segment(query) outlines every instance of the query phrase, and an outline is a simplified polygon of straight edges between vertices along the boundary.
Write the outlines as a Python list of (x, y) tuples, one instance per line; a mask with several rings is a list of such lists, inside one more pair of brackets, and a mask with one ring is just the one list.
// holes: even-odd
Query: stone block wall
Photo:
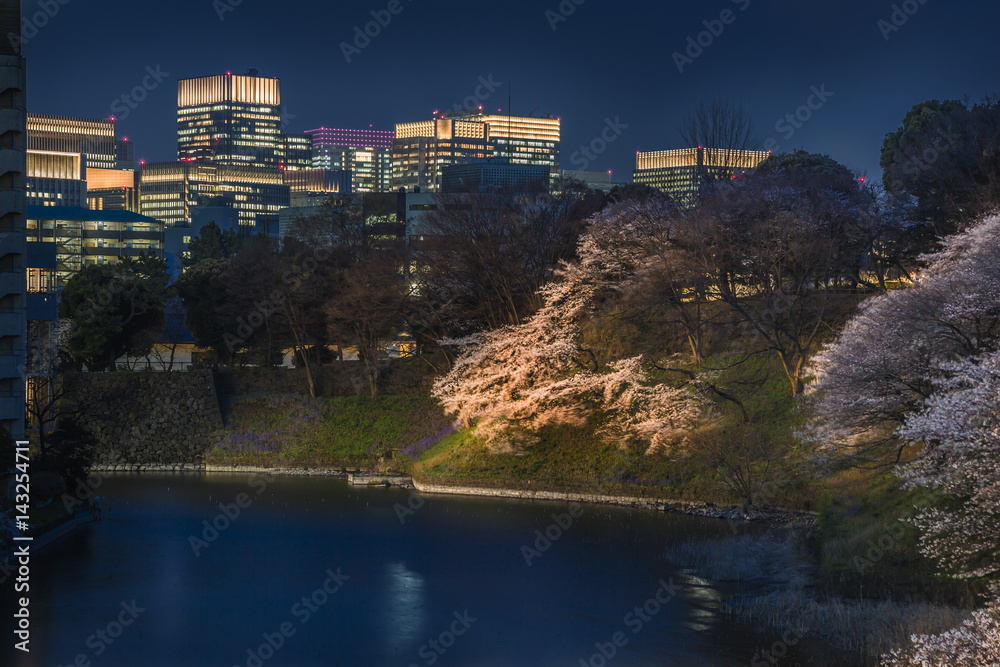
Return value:
[(65, 409), (75, 413), (80, 426), (93, 435), (98, 445), (94, 465), (131, 464), (164, 464), (201, 463), (204, 453), (222, 437), (223, 424), (211, 370), (186, 372), (151, 372), (77, 373), (66, 376)]

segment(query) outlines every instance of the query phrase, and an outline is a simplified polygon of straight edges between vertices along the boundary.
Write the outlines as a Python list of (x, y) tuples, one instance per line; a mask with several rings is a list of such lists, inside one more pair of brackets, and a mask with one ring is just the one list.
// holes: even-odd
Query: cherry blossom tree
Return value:
[(908, 649), (896, 649), (882, 661), (883, 667), (928, 667), (933, 666), (962, 667), (997, 667), (1000, 663), (1000, 605), (995, 599), (984, 608), (973, 613), (971, 618), (960, 627), (935, 635), (921, 635), (912, 637), (913, 647)]
[(649, 218), (636, 208), (650, 205), (645, 202), (626, 202), (596, 215), (578, 247), (579, 263), (562, 265), (557, 280), (538, 291), (542, 304), (537, 313), (522, 324), (498, 328), (460, 340), (444, 341), (463, 348), (450, 373), (438, 380), (433, 391), (447, 412), (472, 425), (496, 448), (509, 447), (508, 434), (534, 432), (547, 425), (559, 423), (581, 423), (592, 411), (602, 411), (610, 417), (602, 432), (610, 436), (642, 439), (659, 448), (693, 423), (701, 413), (701, 402), (687, 389), (648, 384), (639, 357), (623, 359), (600, 368), (595, 354), (581, 346), (579, 322), (600, 295), (621, 290), (632, 282), (643, 259), (643, 241), (649, 237)]
[[(943, 572), (958, 578), (985, 578), (997, 582), (1000, 570), (1000, 392), (1000, 217), (989, 217), (962, 234), (946, 240), (941, 251), (926, 258), (927, 266), (911, 289), (888, 293), (870, 300), (836, 340), (813, 361), (811, 391), (819, 423), (814, 435), (822, 445), (852, 449), (854, 453), (877, 454), (881, 444), (893, 442), (898, 448), (913, 445), (917, 459), (897, 469), (905, 488), (934, 489), (940, 497), (933, 507), (922, 508), (911, 522), (921, 530), (920, 552), (937, 562)], [(1000, 588), (992, 587), (992, 600), (961, 627), (936, 635), (914, 636), (910, 647), (892, 652), (882, 663), (894, 667), (925, 665), (1000, 665)]]
[(865, 461), (882, 460), (888, 445), (896, 446), (897, 459), (907, 441), (899, 437), (898, 430), (909, 414), (919, 409), (935, 390), (935, 382), (950, 375), (949, 363), (996, 350), (1000, 341), (1000, 217), (991, 217), (960, 235), (946, 239), (940, 252), (924, 258), (927, 268), (916, 276), (916, 286), (870, 298), (832, 343), (815, 356), (806, 373), (814, 379), (806, 389), (816, 413), (812, 438), (826, 447), (848, 449)]

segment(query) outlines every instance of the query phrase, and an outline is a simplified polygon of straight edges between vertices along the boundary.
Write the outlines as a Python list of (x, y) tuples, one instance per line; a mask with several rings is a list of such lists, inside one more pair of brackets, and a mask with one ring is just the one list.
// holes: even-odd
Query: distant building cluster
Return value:
[[(172, 162), (137, 162), (134, 143), (119, 134), (115, 118), (99, 119), (29, 113), (25, 107), (25, 69), (17, 47), (3, 45), (0, 57), (0, 93), (17, 112), (0, 117), (5, 143), (0, 149), (0, 221), (4, 242), (0, 257), (0, 424), (16, 434), (24, 431), (23, 403), (34, 379), (50, 377), (53, 365), (29, 350), (52, 342), (59, 290), (80, 269), (150, 252), (167, 260), (176, 275), (192, 238), (210, 222), (243, 234), (263, 233), (278, 237), (299, 216), (307, 215), (332, 198), (336, 204), (351, 201), (375, 224), (414, 243), (423, 243), (423, 221), (438, 208), (437, 194), (546, 193), (568, 179), (608, 193), (616, 185), (611, 172), (561, 170), (562, 122), (558, 116), (491, 113), (480, 108), (432, 113), (425, 119), (397, 123), (392, 129), (320, 127), (300, 133), (287, 133), (282, 111), (281, 80), (251, 70), (179, 80), (177, 90), (177, 156)], [(757, 166), (768, 153), (700, 147), (637, 153), (634, 181), (670, 193), (681, 201), (693, 200), (706, 182), (726, 178)], [(17, 33), (17, 21), (5, 14), (3, 28)]]

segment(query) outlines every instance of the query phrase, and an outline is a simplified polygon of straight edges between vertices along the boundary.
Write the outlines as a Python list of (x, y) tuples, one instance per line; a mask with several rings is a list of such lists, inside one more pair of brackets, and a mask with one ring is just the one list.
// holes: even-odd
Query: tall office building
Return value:
[(225, 74), (179, 80), (178, 85), (178, 161), (238, 165), (262, 168), (278, 168), (282, 161), (285, 143), (282, 137), (280, 79), (260, 77), (255, 69), (244, 75)]
[[(0, 43), (0, 104), (3, 108), (0, 118), (0, 135), (4, 136), (0, 148), (0, 426), (16, 438), (23, 438), (25, 423), (26, 339), (26, 262), (27, 258), (25, 181), (27, 165), (26, 71), (20, 48), (13, 40), (2, 39)], [(20, 4), (18, 0), (0, 0), (0, 35), (20, 34), (21, 26)]]
[(82, 154), (86, 156), (86, 167), (113, 169), (118, 168), (120, 162), (128, 158), (127, 149), (118, 145), (114, 119), (99, 119), (37, 114), (27, 113), (28, 150)]
[(144, 164), (140, 173), (140, 207), (142, 215), (164, 221), (169, 226), (190, 224), (196, 206), (228, 205), (238, 210), (241, 225), (256, 226), (259, 214), (276, 214), (281, 208), (289, 206), (289, 187), (284, 184), (282, 170), (274, 168), (204, 164), (184, 162), (167, 162)]
[(29, 149), (26, 153), (26, 195), (28, 205), (57, 206), (82, 206), (86, 205), (87, 189), (86, 176), (87, 172), (85, 156), (77, 152), (38, 151)]
[(561, 119), (548, 115), (542, 117), (489, 114), (477, 109), (445, 114), (442, 116), (484, 122), (488, 129), (488, 137), (491, 147), (491, 157), (505, 159), (514, 165), (524, 165), (547, 166), (553, 178), (559, 176), (561, 136)]
[(292, 171), (308, 169), (312, 169), (312, 139), (306, 134), (283, 134), (281, 162), (279, 166), (287, 171)]
[(116, 140), (116, 162), (115, 169), (120, 170), (130, 170), (134, 171), (135, 167), (135, 154), (134, 143), (129, 141), (127, 137)]
[(485, 157), (515, 165), (547, 167), (551, 179), (558, 177), (560, 164), (561, 120), (550, 115), (541, 117), (489, 114), (480, 109), (441, 113), (436, 111), (430, 121), (396, 125), (396, 139), (393, 143), (393, 188), (405, 187), (409, 192), (418, 187), (425, 191), (440, 191), (440, 171), (444, 166), (473, 163)]
[(466, 164), (489, 157), (488, 126), (481, 120), (469, 120), (437, 117), (432, 120), (397, 124), (395, 128), (395, 138), (392, 143), (392, 186), (394, 190), (403, 189), (407, 192), (439, 192), (441, 185), (441, 169), (447, 165)]
[(643, 184), (668, 193), (683, 204), (693, 204), (704, 185), (722, 179), (730, 179), (735, 174), (756, 167), (771, 155), (765, 151), (698, 148), (637, 153), (634, 180), (635, 184)]
[(334, 129), (322, 127), (305, 133), (312, 138), (313, 161), (313, 169), (344, 169), (352, 172), (351, 188), (353, 192), (389, 192), (392, 188), (392, 141), (395, 134), (391, 131), (368, 129)]

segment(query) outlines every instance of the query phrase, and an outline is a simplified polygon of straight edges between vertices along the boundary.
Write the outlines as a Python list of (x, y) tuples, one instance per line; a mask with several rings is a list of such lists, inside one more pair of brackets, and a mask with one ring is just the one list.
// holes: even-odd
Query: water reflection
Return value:
[(388, 605), (385, 618), (385, 634), (384, 643), (400, 649), (406, 649), (420, 641), (425, 631), (425, 582), (422, 576), (408, 569), (404, 562), (390, 562), (386, 568)]

